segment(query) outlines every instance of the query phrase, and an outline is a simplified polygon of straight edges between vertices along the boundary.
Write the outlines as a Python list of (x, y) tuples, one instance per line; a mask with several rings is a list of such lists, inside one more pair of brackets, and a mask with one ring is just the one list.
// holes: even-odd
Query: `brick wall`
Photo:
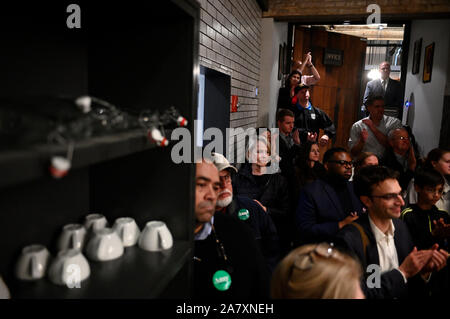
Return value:
[[(255, 0), (200, 0), (201, 9), (199, 58), (200, 64), (231, 76), (231, 95), (238, 95), (239, 105), (238, 112), (230, 113), (230, 128), (242, 127), (244, 129), (256, 126), (258, 114), (258, 97), (255, 93), (255, 89), (259, 87), (261, 60), (261, 45), (262, 11)], [(241, 133), (238, 137), (240, 141), (243, 137)]]

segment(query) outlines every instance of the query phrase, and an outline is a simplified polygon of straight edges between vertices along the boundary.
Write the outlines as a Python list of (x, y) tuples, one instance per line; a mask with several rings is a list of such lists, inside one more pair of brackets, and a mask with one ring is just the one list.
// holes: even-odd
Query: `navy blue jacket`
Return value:
[(296, 212), (295, 219), (297, 234), (301, 242), (306, 243), (332, 241), (339, 230), (338, 223), (345, 218), (352, 212), (357, 212), (359, 216), (363, 210), (363, 205), (354, 193), (352, 182), (347, 182), (346, 184), (350, 194), (353, 208), (351, 212), (345, 212), (335, 191), (328, 183), (321, 179), (318, 179), (306, 185), (300, 193), (299, 202)]
[[(421, 278), (417, 275), (408, 279), (408, 284), (405, 284), (403, 277), (399, 271), (395, 269), (381, 274), (381, 281), (380, 288), (368, 288), (365, 279), (370, 274), (366, 272), (368, 265), (373, 264), (379, 265), (379, 255), (375, 237), (371, 229), (369, 219), (367, 214), (363, 214), (356, 222), (363, 228), (368, 238), (369, 242), (366, 248), (366, 255), (364, 253), (361, 235), (356, 227), (352, 225), (347, 225), (338, 233), (337, 237), (336, 244), (358, 259), (361, 263), (365, 274), (362, 285), (363, 291), (368, 299), (395, 298), (418, 297), (422, 297), (425, 290), (425, 285)], [(409, 231), (405, 223), (398, 219), (392, 219), (395, 228), (394, 239), (395, 245), (397, 252), (399, 266), (413, 249), (414, 245)]]

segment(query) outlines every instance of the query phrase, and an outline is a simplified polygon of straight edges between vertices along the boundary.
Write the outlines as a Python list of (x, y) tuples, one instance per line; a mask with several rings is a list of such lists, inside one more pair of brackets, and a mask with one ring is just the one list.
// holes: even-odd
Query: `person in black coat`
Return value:
[(395, 117), (402, 119), (403, 107), (403, 91), (402, 86), (400, 82), (392, 79), (389, 77), (391, 70), (389, 62), (383, 62), (379, 65), (379, 69), (381, 76), (381, 78), (370, 81), (367, 84), (363, 100), (363, 104), (366, 105), (367, 100), (372, 96), (384, 96), (385, 106), (386, 110), (391, 110), (395, 111)]
[(193, 298), (201, 300), (247, 299), (252, 298), (265, 299), (269, 298), (270, 278), (262, 254), (249, 227), (235, 218), (226, 214), (215, 214), (215, 208), (220, 186), (218, 170), (212, 162), (204, 160), (196, 165), (195, 210), (195, 229), (194, 260), (193, 271), (194, 275), (193, 284)]
[(218, 195), (218, 199), (216, 205), (216, 214), (225, 214), (233, 216), (249, 226), (252, 230), (256, 241), (260, 247), (266, 261), (269, 272), (272, 273), (280, 259), (279, 239), (276, 228), (270, 216), (263, 210), (261, 206), (251, 199), (246, 197), (233, 195), (233, 189), (231, 181), (231, 175), (237, 173), (237, 169), (229, 163), (229, 162), (222, 154), (216, 153), (212, 153), (212, 160), (219, 171), (220, 185), (220, 191)]
[(250, 139), (246, 156), (247, 160), (240, 168), (233, 181), (233, 189), (236, 195), (244, 196), (252, 199), (261, 206), (266, 213), (271, 217), (277, 229), (280, 240), (282, 255), (291, 249), (292, 219), (289, 210), (289, 199), (288, 186), (285, 177), (271, 169), (269, 161), (270, 155), (265, 138)]
[(381, 166), (369, 166), (361, 169), (354, 179), (355, 189), (361, 200), (367, 208), (367, 213), (362, 216), (354, 223), (343, 228), (337, 235), (337, 245), (346, 250), (359, 259), (365, 272), (365, 278), (362, 283), (363, 290), (367, 298), (385, 298), (426, 297), (426, 288), (425, 284), (432, 272), (441, 270), (446, 264), (447, 252), (438, 250), (437, 245), (429, 250), (418, 250), (414, 245), (406, 224), (399, 220), (401, 208), (404, 203), (401, 194), (401, 188), (397, 182), (398, 173), (388, 168)]
[(295, 222), (297, 231), (296, 236), (300, 243), (318, 243), (324, 241), (332, 241), (339, 230), (347, 224), (353, 222), (362, 212), (362, 205), (360, 201), (354, 193), (353, 187), (352, 183), (348, 181), (352, 174), (352, 164), (350, 155), (344, 148), (331, 148), (324, 155), (324, 164), (327, 174), (324, 179), (318, 179), (306, 185), (300, 193), (299, 201), (295, 217)]

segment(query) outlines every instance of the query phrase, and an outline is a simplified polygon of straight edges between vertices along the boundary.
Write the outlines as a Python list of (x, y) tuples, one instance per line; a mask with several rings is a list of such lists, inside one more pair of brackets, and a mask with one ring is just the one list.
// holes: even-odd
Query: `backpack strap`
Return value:
[(366, 233), (361, 225), (355, 222), (353, 222), (350, 224), (354, 226), (355, 227), (356, 227), (360, 234), (362, 242), (364, 255), (365, 260), (367, 260), (367, 247), (369, 243), (369, 241), (368, 237)]

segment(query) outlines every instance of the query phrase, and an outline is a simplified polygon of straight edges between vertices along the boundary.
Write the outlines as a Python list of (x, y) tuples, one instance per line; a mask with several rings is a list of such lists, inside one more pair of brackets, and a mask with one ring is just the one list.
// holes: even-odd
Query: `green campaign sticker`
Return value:
[(239, 219), (244, 221), (248, 219), (249, 219), (249, 215), (250, 215), (248, 210), (246, 209), (240, 209), (238, 213), (238, 217)]
[(231, 285), (231, 277), (228, 272), (227, 272), (223, 270), (219, 270), (214, 273), (212, 280), (214, 286), (217, 290), (221, 291), (225, 291), (229, 289)]

